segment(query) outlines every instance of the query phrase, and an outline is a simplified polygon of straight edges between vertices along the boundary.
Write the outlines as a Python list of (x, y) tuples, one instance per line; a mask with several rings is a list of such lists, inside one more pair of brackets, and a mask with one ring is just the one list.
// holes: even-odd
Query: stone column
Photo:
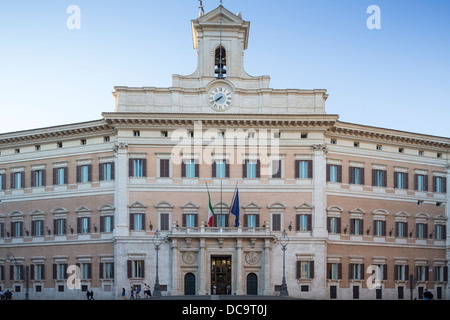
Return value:
[(242, 250), (243, 252), (242, 243), (242, 239), (237, 238), (236, 243), (236, 255), (235, 272), (232, 272), (236, 275), (236, 279), (235, 283), (236, 287), (234, 291), (236, 295), (243, 295), (242, 284), (242, 272), (243, 268), (242, 259)]
[(270, 239), (265, 239), (264, 248), (264, 257), (263, 274), (264, 278), (263, 281), (264, 285), (264, 289), (263, 294), (266, 295), (272, 295), (272, 292), (270, 288), (270, 283), (271, 283), (270, 279), (271, 269), (270, 271), (271, 259), (271, 246)]
[(179, 263), (178, 258), (179, 254), (178, 242), (176, 238), (173, 238), (172, 241), (172, 280), (172, 288), (170, 294), (173, 296), (179, 295), (179, 277), (178, 279), (179, 271)]
[(327, 219), (326, 214), (326, 207), (327, 203), (326, 192), (326, 159), (325, 155), (326, 151), (326, 145), (313, 145), (313, 207), (314, 205), (313, 214), (313, 220), (312, 233), (313, 237), (327, 237), (327, 228), (326, 223)]
[(114, 236), (129, 236), (128, 202), (128, 144), (123, 142), (116, 142), (115, 147), (115, 192), (114, 203), (115, 207), (114, 230)]
[(210, 276), (210, 272), (208, 272), (206, 257), (205, 240), (206, 239), (202, 238), (200, 240), (198, 258), (197, 256), (198, 266), (198, 270), (197, 274), (198, 278), (199, 288), (198, 294), (201, 295), (206, 295), (207, 291), (205, 287), (207, 282), (207, 278), (206, 277)]

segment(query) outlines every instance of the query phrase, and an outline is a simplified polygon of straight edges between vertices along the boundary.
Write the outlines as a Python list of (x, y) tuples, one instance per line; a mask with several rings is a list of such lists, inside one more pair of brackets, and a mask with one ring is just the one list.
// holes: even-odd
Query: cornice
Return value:
[(58, 126), (13, 132), (2, 134), (0, 134), (0, 147), (2, 145), (27, 143), (35, 141), (49, 141), (64, 140), (72, 138), (75, 136), (79, 136), (90, 135), (98, 133), (113, 132), (113, 130), (103, 119), (101, 120), (91, 121), (87, 122), (70, 124)]
[(116, 112), (114, 113), (103, 113), (105, 120), (111, 127), (144, 126), (166, 126), (164, 127), (194, 126), (196, 122), (200, 121), (204, 126), (227, 127), (303, 127), (320, 127), (324, 129), (329, 129), (334, 125), (338, 117), (337, 115), (316, 114), (304, 114), (302, 115), (294, 114), (223, 114), (219, 115), (214, 113), (121, 113)]
[(352, 139), (358, 139), (375, 140), (385, 142), (395, 143), (404, 145), (405, 144), (409, 144), (439, 148), (450, 149), (450, 138), (441, 137), (435, 136), (389, 129), (361, 125), (348, 123), (337, 121), (335, 125), (327, 132), (330, 137), (339, 137), (346, 136)]

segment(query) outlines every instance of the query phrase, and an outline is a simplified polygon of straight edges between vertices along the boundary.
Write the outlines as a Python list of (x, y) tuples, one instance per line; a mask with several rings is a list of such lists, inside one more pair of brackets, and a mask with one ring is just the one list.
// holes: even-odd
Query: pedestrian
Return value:
[(153, 296), (151, 294), (151, 289), (149, 285), (147, 285), (147, 292), (149, 297)]
[(92, 289), (90, 292), (90, 300), (94, 300), (94, 294)]
[(231, 286), (229, 283), (227, 286), (227, 295), (230, 295), (231, 293)]
[(122, 293), (121, 296), (122, 294), (122, 299), (125, 300), (126, 300), (126, 292), (125, 288), (122, 289)]
[(7, 290), (4, 294), (5, 296), (5, 300), (11, 300), (12, 294), (9, 290), (8, 288)]
[(90, 293), (88, 290), (86, 293), (87, 300), (90, 300)]
[(0, 299), (3, 300), (5, 299), (4, 293), (2, 289), (0, 289)]
[(132, 286), (131, 285), (130, 299), (134, 299), (134, 290)]
[(136, 299), (140, 299), (140, 294), (139, 296), (140, 290), (138, 286), (136, 286), (136, 287)]
[(217, 289), (216, 285), (213, 285), (213, 295), (216, 295), (216, 289)]
[(433, 294), (427, 289), (426, 288), (423, 294), (423, 299), (426, 300), (432, 300), (433, 298)]

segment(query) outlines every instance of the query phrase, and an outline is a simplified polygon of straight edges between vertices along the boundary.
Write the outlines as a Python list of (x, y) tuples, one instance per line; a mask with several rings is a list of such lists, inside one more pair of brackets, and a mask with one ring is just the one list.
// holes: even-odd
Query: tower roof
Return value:
[(202, 15), (197, 19), (191, 21), (192, 28), (193, 40), (194, 49), (198, 49), (198, 38), (205, 32), (209, 30), (214, 30), (220, 28), (220, 24), (221, 14), (222, 12), (222, 28), (228, 30), (232, 29), (236, 29), (244, 34), (244, 50), (247, 49), (250, 25), (250, 22), (243, 20), (241, 14), (239, 13), (236, 15), (231, 12), (222, 6), (218, 6), (217, 8), (210, 12), (206, 14)]

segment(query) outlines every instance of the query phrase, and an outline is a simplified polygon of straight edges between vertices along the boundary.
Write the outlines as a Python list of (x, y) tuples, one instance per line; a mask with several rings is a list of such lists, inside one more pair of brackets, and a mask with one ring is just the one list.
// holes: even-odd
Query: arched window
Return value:
[(216, 78), (219, 79), (224, 79), (226, 76), (226, 52), (225, 48), (221, 46), (216, 49), (215, 54), (215, 70)]

